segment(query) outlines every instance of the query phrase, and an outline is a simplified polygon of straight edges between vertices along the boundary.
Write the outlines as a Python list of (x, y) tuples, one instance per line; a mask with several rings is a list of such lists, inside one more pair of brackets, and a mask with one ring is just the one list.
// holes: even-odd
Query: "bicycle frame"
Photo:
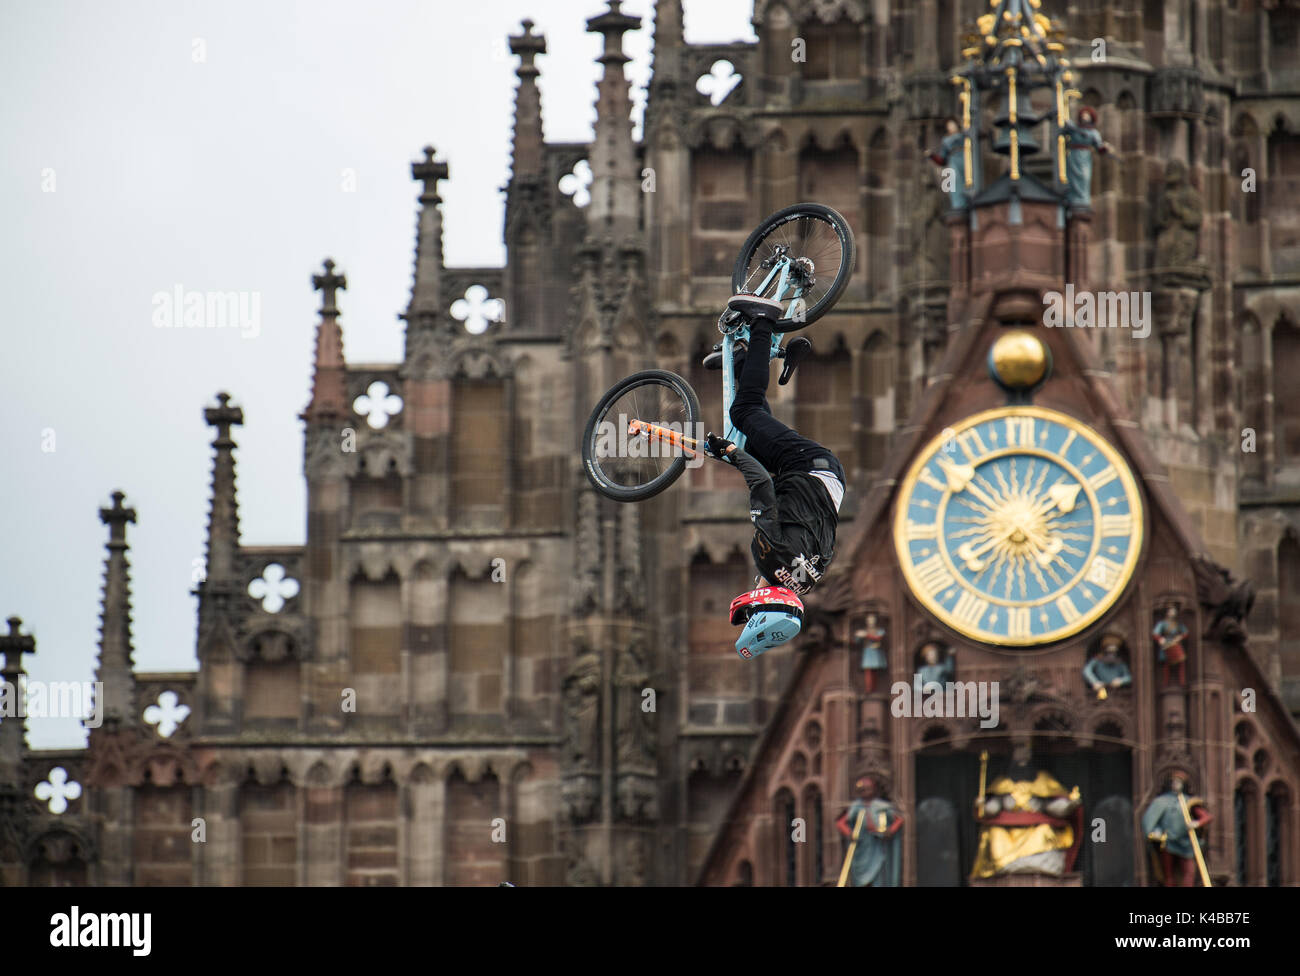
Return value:
[[(734, 364), (735, 341), (742, 340), (749, 341), (749, 321), (741, 320), (735, 327), (723, 332), (722, 348), (723, 358), (723, 422), (724, 436), (739, 448), (744, 448), (746, 436), (730, 422), (730, 409), (735, 397), (737, 386)], [(761, 294), (771, 287), (773, 299), (784, 302), (788, 291), (793, 290), (789, 297), (791, 301), (787, 314), (796, 307), (795, 303), (802, 302), (803, 285), (792, 284), (790, 270), (791, 262), (788, 256), (780, 255), (775, 260), (773, 266), (753, 294)], [(701, 449), (696, 440), (653, 423), (634, 419), (629, 423), (628, 436), (644, 435), (653, 440), (658, 440), (680, 448), (687, 457), (694, 457)], [(774, 360), (780, 350), (782, 333), (773, 332), (769, 358)]]

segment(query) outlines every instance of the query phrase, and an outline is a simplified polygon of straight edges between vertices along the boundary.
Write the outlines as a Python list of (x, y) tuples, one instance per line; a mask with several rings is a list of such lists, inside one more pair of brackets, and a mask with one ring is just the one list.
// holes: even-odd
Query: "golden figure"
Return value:
[(1081, 841), (1081, 798), (1077, 785), (1069, 792), (1047, 772), (1040, 770), (1031, 780), (1027, 770), (995, 779), (986, 795), (976, 799), (975, 816), (980, 825), (980, 839), (971, 879), (984, 879), (1007, 874), (1040, 874), (1059, 877), (1073, 869)]

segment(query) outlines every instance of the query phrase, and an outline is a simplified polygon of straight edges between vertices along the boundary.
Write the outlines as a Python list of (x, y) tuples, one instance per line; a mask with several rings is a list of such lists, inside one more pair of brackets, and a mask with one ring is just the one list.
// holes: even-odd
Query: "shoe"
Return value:
[(784, 309), (779, 301), (754, 295), (741, 293), (733, 296), (728, 300), (728, 309), (738, 312), (751, 321), (764, 318), (774, 321), (780, 320), (784, 315)]
[[(721, 370), (723, 365), (722, 343), (718, 343), (713, 347), (713, 351), (703, 359), (702, 364), (706, 370)], [(739, 340), (734, 343), (734, 354), (737, 360), (741, 360), (747, 350), (747, 343), (743, 340)]]
[(812, 342), (805, 337), (797, 337), (788, 342), (784, 352), (784, 365), (778, 380), (778, 385), (786, 385), (792, 376), (798, 365), (812, 353)]

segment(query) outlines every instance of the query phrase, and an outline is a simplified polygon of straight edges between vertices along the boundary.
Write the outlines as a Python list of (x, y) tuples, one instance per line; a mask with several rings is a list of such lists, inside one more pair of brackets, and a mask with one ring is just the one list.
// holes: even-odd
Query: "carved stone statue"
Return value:
[(1204, 208), (1201, 194), (1189, 183), (1186, 165), (1175, 159), (1167, 165), (1165, 173), (1165, 188), (1156, 209), (1155, 219), (1156, 241), (1155, 264), (1157, 269), (1183, 268), (1195, 264), (1198, 246), (1198, 233), (1204, 218)]
[(879, 624), (877, 614), (869, 612), (864, 620), (853, 632), (853, 647), (860, 651), (859, 665), (864, 675), (864, 686), (866, 694), (872, 694), (875, 689), (876, 673), (885, 669), (888, 664), (882, 645), (886, 635), (886, 629)]
[[(902, 848), (900, 833), (904, 819), (896, 806), (881, 794), (881, 785), (874, 776), (868, 775), (858, 779), (855, 785), (857, 796), (849, 807), (836, 821), (837, 829), (846, 837), (852, 838), (855, 828), (859, 832), (848, 879), (850, 886), (897, 887), (901, 885)], [(862, 822), (858, 829), (859, 816)]]
[(920, 653), (920, 663), (917, 670), (923, 688), (933, 682), (944, 684), (953, 680), (955, 672), (955, 652), (950, 648), (944, 649), (937, 641), (928, 641), (922, 647)]
[(616, 706), (617, 712), (616, 755), (620, 769), (654, 769), (656, 762), (656, 712), (645, 710), (643, 693), (649, 679), (646, 668), (643, 640), (638, 637), (619, 656), (616, 681), (618, 692)]
[(1213, 617), (1207, 629), (1208, 633), (1229, 644), (1242, 644), (1246, 638), (1244, 622), (1253, 607), (1255, 596), (1254, 585), (1250, 580), (1236, 580), (1230, 571), (1205, 557), (1197, 557), (1193, 562), (1193, 571), (1196, 578), (1198, 599), (1201, 604), (1213, 610)]
[(907, 265), (907, 276), (910, 281), (924, 283), (948, 280), (949, 266), (949, 234), (944, 218), (949, 209), (943, 195), (938, 186), (925, 170), (918, 169), (916, 196), (912, 207), (911, 220), (912, 226), (920, 229), (919, 245), (913, 261)]
[(575, 534), (577, 571), (574, 584), (574, 612), (576, 616), (586, 616), (598, 610), (600, 600), (601, 576), (601, 549), (598, 519), (599, 512), (597, 499), (594, 491), (585, 488), (579, 496), (576, 529)]
[(564, 682), (565, 736), (565, 754), (567, 762), (576, 768), (598, 767), (599, 760), (600, 660), (595, 653), (583, 653), (575, 660)]
[(1152, 635), (1157, 652), (1157, 660), (1162, 666), (1162, 687), (1167, 687), (1170, 683), (1170, 672), (1171, 664), (1176, 670), (1177, 677), (1176, 682), (1180, 687), (1186, 684), (1186, 665), (1188, 629), (1179, 621), (1179, 607), (1175, 604), (1170, 604), (1166, 609), (1163, 616), (1153, 628)]
[(1067, 162), (1067, 203), (1072, 207), (1089, 207), (1091, 200), (1091, 184), (1093, 169), (1093, 151), (1103, 154), (1114, 152), (1114, 147), (1103, 139), (1096, 127), (1098, 118), (1096, 110), (1087, 105), (1079, 109), (1077, 123), (1066, 121), (1061, 130), (1066, 136)]
[(943, 188), (948, 192), (952, 210), (965, 208), (969, 200), (965, 184), (965, 161), (964, 146), (966, 135), (961, 129), (955, 118), (950, 117), (944, 121), (946, 133), (938, 148), (928, 152), (928, 158), (936, 165), (942, 168), (946, 179), (951, 179), (951, 184), (946, 184)]
[(1132, 674), (1126, 662), (1119, 656), (1119, 652), (1124, 643), (1123, 638), (1116, 634), (1104, 634), (1096, 652), (1083, 667), (1083, 676), (1091, 690), (1095, 693), (1098, 700), (1106, 700), (1110, 690), (1126, 687), (1132, 684)]
[[(1203, 798), (1186, 795), (1190, 776), (1183, 770), (1174, 770), (1170, 775), (1165, 791), (1155, 798), (1142, 815), (1142, 828), (1151, 847), (1154, 874), (1162, 886), (1196, 886), (1200, 864), (1204, 863), (1204, 829), (1213, 819)], [(1198, 864), (1197, 850), (1202, 853)]]

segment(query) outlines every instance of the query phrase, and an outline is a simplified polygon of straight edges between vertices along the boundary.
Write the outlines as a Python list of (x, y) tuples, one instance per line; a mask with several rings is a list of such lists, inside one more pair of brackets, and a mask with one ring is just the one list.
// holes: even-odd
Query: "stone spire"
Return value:
[(646, 109), (647, 116), (646, 131), (650, 131), (652, 119), (666, 111), (670, 103), (675, 101), (680, 91), (683, 55), (685, 47), (683, 21), (683, 6), (681, 0), (657, 0), (655, 7), (654, 36), (652, 50), (652, 71)]
[(438, 183), (450, 177), (447, 163), (434, 161), (435, 149), (426, 145), (423, 160), (412, 163), (412, 178), (422, 181), (423, 187), (419, 200), (421, 207), (417, 222), (417, 233), (414, 274), (410, 302), (403, 316), (407, 324), (407, 343), (409, 355), (413, 331), (423, 331), (432, 328), (439, 315), (440, 285), (443, 265), (442, 216), (439, 207)]
[(106, 726), (129, 724), (135, 719), (135, 682), (132, 657), (129, 564), (127, 558), (126, 523), (136, 521), (135, 509), (123, 507), (124, 492), (114, 491), (112, 507), (99, 509), (100, 520), (110, 528), (105, 567), (100, 636), (100, 651), (94, 678), (96, 682), (102, 682), (102, 717)]
[(221, 391), (217, 396), (218, 406), (205, 408), (204, 415), (207, 424), (216, 428), (217, 435), (212, 444), (216, 451), (214, 462), (211, 505), (208, 531), (206, 573), (207, 582), (229, 583), (235, 575), (235, 559), (239, 545), (239, 531), (233, 450), (236, 445), (231, 436), (231, 425), (243, 425), (242, 409), (229, 405), (230, 395)]
[(537, 81), (540, 72), (534, 63), (536, 56), (546, 53), (545, 36), (532, 33), (533, 21), (526, 19), (521, 24), (522, 34), (509, 37), (510, 50), (521, 59), (516, 72), (519, 79), (516, 97), (512, 162), (512, 181), (542, 174), (544, 140), (540, 96)]
[(23, 762), (27, 749), (25, 738), (25, 718), (18, 715), (17, 703), (25, 688), (21, 680), (24, 675), (21, 656), (35, 652), (35, 642), (33, 636), (20, 634), (21, 619), (11, 616), (8, 620), (8, 634), (0, 634), (0, 653), (4, 654), (5, 662), (0, 677), (5, 682), (4, 694), (16, 713), (7, 718), (0, 712), (0, 787), (21, 787), (23, 779)]
[(609, 0), (609, 10), (587, 21), (587, 30), (604, 36), (604, 49), (598, 60), (605, 68), (598, 84), (597, 116), (590, 160), (593, 179), (587, 217), (589, 231), (618, 241), (638, 232), (641, 201), (640, 182), (632, 133), (630, 88), (623, 66), (631, 59), (622, 51), (622, 34), (640, 27), (640, 18), (621, 13), (621, 0)]
[(335, 263), (328, 257), (323, 263), (323, 273), (311, 276), (313, 288), (323, 294), (316, 339), (311, 400), (300, 417), (310, 423), (340, 418), (347, 415), (347, 402), (344, 360), (341, 329), (338, 323), (337, 291), (347, 287), (345, 276), (334, 274)]

